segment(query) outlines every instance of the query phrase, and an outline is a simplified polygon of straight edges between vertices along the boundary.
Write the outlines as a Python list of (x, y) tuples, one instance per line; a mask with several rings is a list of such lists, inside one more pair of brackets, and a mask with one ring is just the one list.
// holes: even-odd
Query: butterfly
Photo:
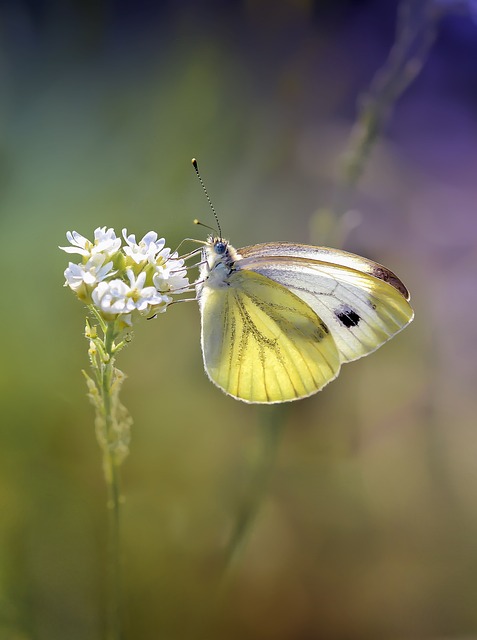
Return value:
[[(280, 403), (307, 397), (319, 391), (339, 374), (341, 364), (355, 360), (372, 352), (407, 326), (413, 319), (413, 311), (409, 303), (410, 295), (401, 280), (389, 269), (368, 259), (340, 250), (283, 242), (273, 242), (245, 247), (237, 251), (222, 235), (219, 220), (199, 172), (197, 162), (194, 158), (192, 163), (216, 220), (218, 235), (210, 234), (202, 249), (199, 277), (195, 283), (196, 295), (201, 315), (201, 344), (205, 370), (210, 380), (230, 396), (248, 403)], [(213, 229), (196, 220), (197, 224)]]
[(230, 396), (248, 403), (280, 403), (307, 397), (319, 391), (339, 374), (341, 364), (355, 360), (371, 353), (407, 326), (414, 319), (408, 290), (397, 276), (387, 268), (368, 259), (340, 250), (283, 242), (274, 242), (250, 246), (237, 250), (220, 236), (210, 235), (202, 251), (202, 262), (196, 288), (201, 317), (201, 344), (205, 370), (210, 380)]

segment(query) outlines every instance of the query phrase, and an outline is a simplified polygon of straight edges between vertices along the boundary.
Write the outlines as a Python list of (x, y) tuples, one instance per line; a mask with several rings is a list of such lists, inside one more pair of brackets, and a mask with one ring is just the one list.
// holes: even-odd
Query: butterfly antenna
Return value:
[(197, 219), (194, 219), (193, 222), (196, 225), (198, 225), (206, 228), (216, 233), (217, 230), (212, 227), (211, 226), (204, 223)]
[[(219, 237), (222, 238), (221, 228), (217, 214), (209, 196), (206, 188), (199, 171), (197, 161), (194, 157), (192, 160), (192, 164), (195, 170), (200, 183), (206, 196), (207, 200), (215, 218), (217, 225), (217, 229), (219, 233)], [(214, 231), (212, 228), (194, 219), (194, 224), (199, 224), (208, 228)]]

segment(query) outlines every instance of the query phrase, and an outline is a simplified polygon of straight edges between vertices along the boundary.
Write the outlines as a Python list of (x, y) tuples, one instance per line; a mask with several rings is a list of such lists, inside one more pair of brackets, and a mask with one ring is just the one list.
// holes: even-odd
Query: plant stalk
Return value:
[(121, 500), (119, 466), (114, 446), (117, 438), (112, 407), (112, 386), (114, 370), (113, 364), (114, 340), (116, 334), (114, 322), (110, 322), (107, 326), (105, 337), (105, 349), (108, 359), (101, 367), (102, 377), (102, 394), (106, 432), (106, 442), (103, 448), (103, 465), (107, 489), (108, 500), (107, 504), (108, 514), (108, 570), (107, 593), (107, 640), (120, 640), (122, 636), (121, 629), (121, 578), (120, 555), (120, 504)]

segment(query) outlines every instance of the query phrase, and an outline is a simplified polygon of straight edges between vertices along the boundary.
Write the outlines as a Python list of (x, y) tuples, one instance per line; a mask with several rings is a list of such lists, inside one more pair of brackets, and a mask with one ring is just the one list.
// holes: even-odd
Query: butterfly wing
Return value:
[(271, 243), (264, 245), (257, 245), (239, 250), (240, 258), (236, 264), (238, 269), (257, 273), (275, 281), (303, 300), (326, 324), (338, 348), (342, 362), (352, 361), (372, 352), (404, 328), (413, 319), (413, 311), (408, 301), (409, 293), (397, 276), (383, 266), (361, 257), (344, 252), (287, 243)]
[(386, 267), (371, 260), (355, 254), (337, 249), (285, 242), (273, 242), (253, 245), (240, 249), (240, 255), (244, 258), (287, 257), (300, 258), (347, 267), (372, 276), (389, 283), (403, 295), (407, 301), (411, 299), (408, 290), (399, 278), (390, 270)]
[(249, 270), (239, 270), (230, 274), (225, 285), (218, 288), (204, 285), (199, 297), (202, 319), (202, 348), (206, 372), (213, 382), (231, 396), (252, 403), (270, 403), (288, 401), (308, 396), (318, 391), (338, 375), (340, 364), (340, 357), (334, 340), (327, 328), (315, 311), (299, 297), (275, 281)]

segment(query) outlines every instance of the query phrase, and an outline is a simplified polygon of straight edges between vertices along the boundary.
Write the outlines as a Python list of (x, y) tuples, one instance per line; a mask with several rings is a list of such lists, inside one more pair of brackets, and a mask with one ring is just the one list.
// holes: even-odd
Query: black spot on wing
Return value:
[(333, 311), (337, 318), (346, 328), (356, 327), (362, 318), (350, 307), (345, 305)]

